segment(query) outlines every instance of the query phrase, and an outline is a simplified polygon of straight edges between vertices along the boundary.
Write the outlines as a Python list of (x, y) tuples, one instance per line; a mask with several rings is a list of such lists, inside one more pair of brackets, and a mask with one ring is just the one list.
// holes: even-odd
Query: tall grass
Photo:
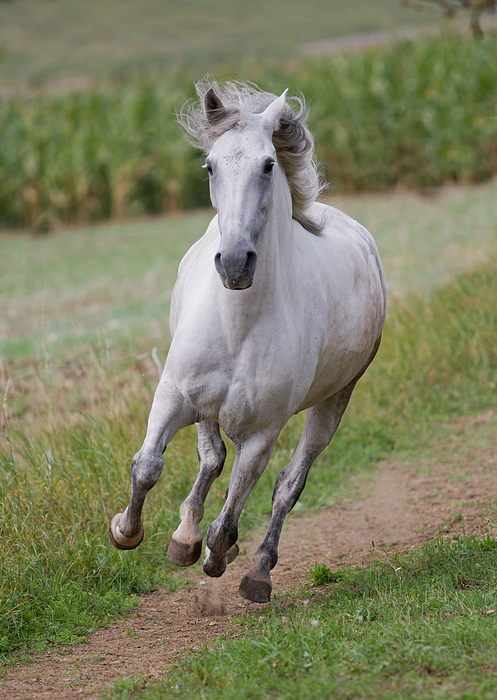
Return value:
[(153, 524), (146, 521), (148, 541), (146, 546), (128, 556), (114, 550), (107, 541), (107, 525), (113, 511), (123, 506), (128, 490), (128, 465), (139, 438), (133, 427), (140, 416), (140, 425), (144, 424), (146, 407), (144, 403), (121, 410), (118, 416), (99, 421), (73, 421), (66, 427), (58, 426), (56, 434), (42, 433), (33, 438), (22, 435), (12, 435), (9, 440), (10, 449), (2, 450), (0, 457), (0, 528), (3, 543), (0, 554), (0, 658), (7, 659), (13, 650), (31, 646), (41, 649), (48, 643), (71, 643), (107, 620), (109, 616), (124, 611), (134, 604), (133, 594), (149, 590), (160, 582), (170, 586), (173, 579), (172, 568), (166, 561), (167, 539), (176, 520), (175, 510), (192, 479), (195, 468), (195, 445), (191, 431), (185, 431), (169, 452), (168, 466), (175, 479), (164, 479), (162, 485), (151, 498), (149, 514), (153, 517)]
[[(190, 488), (196, 472), (194, 429), (182, 430), (166, 451), (165, 473), (149, 497), (145, 511), (146, 540), (136, 552), (114, 552), (107, 539), (106, 530), (110, 515), (127, 502), (130, 458), (140, 445), (150, 401), (150, 384), (125, 375), (111, 380), (103, 374), (95, 379), (100, 395), (100, 410), (88, 418), (83, 414), (69, 414), (67, 419), (29, 433), (4, 425), (0, 461), (0, 571), (0, 648), (7, 660), (16, 649), (53, 642), (69, 642), (132, 603), (131, 595), (161, 583), (171, 584), (173, 570), (166, 559), (166, 545), (177, 520), (178, 506)], [(497, 268), (492, 265), (459, 277), (424, 300), (412, 298), (391, 310), (381, 351), (359, 385), (337, 437), (312, 470), (302, 498), (303, 505), (320, 505), (332, 502), (344, 474), (366, 468), (390, 454), (394, 443), (398, 454), (427, 442), (450, 415), (474, 412), (496, 404), (497, 366), (496, 334)], [(290, 448), (294, 448), (303, 424), (299, 415), (280, 437), (272, 462), (245, 510), (240, 531), (267, 516), (275, 476), (288, 460)], [(205, 528), (221, 507), (228, 477), (226, 472), (215, 484), (207, 503)]]
[[(373, 367), (367, 381), (374, 385), (373, 402), (381, 407), (386, 406), (395, 415), (411, 413), (431, 416), (448, 412), (471, 413), (495, 402), (497, 355), (495, 340), (497, 336), (497, 320), (493, 303), (497, 296), (497, 270), (495, 266), (488, 266), (477, 271), (459, 276), (448, 285), (434, 291), (428, 301), (412, 297), (408, 304), (396, 308), (387, 328), (381, 363), (385, 363), (387, 378), (378, 373), (380, 363)], [(393, 377), (397, 390), (394, 396), (389, 395), (393, 387), (389, 377)]]
[[(258, 68), (243, 76), (226, 76), (248, 78), (277, 93), (290, 86), (291, 93), (301, 91), (311, 103), (310, 124), (317, 140), (319, 157), (334, 187), (349, 190), (382, 189), (399, 184), (427, 188), (449, 181), (481, 181), (497, 173), (497, 125), (494, 96), (497, 91), (497, 42), (493, 34), (478, 42), (456, 34), (438, 38), (425, 38), (368, 51), (295, 62), (290, 69)], [(163, 81), (131, 81), (64, 96), (37, 96), (29, 100), (7, 99), (0, 102), (0, 225), (28, 225), (42, 230), (57, 221), (84, 221), (206, 205), (208, 194), (199, 157), (179, 136), (174, 112), (192, 92), (192, 78), (180, 73)]]

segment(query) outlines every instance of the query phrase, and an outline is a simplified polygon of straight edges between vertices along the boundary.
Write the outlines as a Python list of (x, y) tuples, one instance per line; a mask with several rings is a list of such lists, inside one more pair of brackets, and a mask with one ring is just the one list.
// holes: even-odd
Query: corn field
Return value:
[[(263, 88), (278, 92), (289, 86), (291, 94), (302, 92), (310, 104), (310, 123), (318, 148), (318, 157), (327, 178), (337, 190), (381, 190), (400, 184), (411, 187), (433, 187), (448, 182), (479, 182), (497, 174), (497, 46), (494, 34), (477, 41), (455, 35), (425, 38), (373, 50), (300, 61), (291, 68), (263, 69), (249, 77)], [(209, 196), (204, 173), (200, 168), (201, 157), (181, 138), (174, 115), (185, 99), (193, 96), (193, 81), (180, 73), (171, 78), (127, 82), (64, 95), (38, 95), (28, 99), (11, 98), (0, 101), (0, 225), (47, 230), (56, 222), (83, 222), (171, 211), (207, 205)]]

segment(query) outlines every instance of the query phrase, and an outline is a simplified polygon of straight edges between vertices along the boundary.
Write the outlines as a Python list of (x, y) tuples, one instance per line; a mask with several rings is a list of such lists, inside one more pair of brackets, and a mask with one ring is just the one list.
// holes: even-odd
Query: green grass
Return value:
[(387, 700), (426, 698), (477, 700), (494, 698), (497, 691), (495, 648), (497, 637), (496, 607), (497, 541), (487, 536), (482, 541), (472, 538), (430, 543), (406, 556), (396, 555), (384, 561), (376, 561), (365, 569), (349, 569), (336, 572), (333, 582), (277, 601), (261, 615), (245, 618), (233, 632), (219, 639), (212, 650), (205, 649), (185, 659), (166, 680), (143, 690), (128, 680), (119, 682), (105, 697), (115, 700), (130, 698), (145, 700), (182, 697), (223, 700), (266, 698), (314, 700), (337, 698), (383, 698)]
[(324, 564), (316, 563), (314, 569), (310, 571), (309, 576), (310, 581), (313, 586), (319, 586), (330, 583), (338, 581), (342, 576), (341, 572), (333, 572), (329, 567)]
[(35, 237), (23, 234), (6, 232), (0, 236), (1, 310), (0, 354), (19, 365), (40, 356), (56, 363), (86, 359), (87, 347), (100, 348), (103, 354), (111, 353), (139, 355), (157, 344), (164, 355), (169, 339), (168, 318), (170, 298), (179, 262), (188, 248), (205, 231), (212, 214), (206, 211), (193, 215), (175, 217), (163, 220), (139, 220), (129, 224), (117, 223), (99, 227), (62, 230), (55, 235)]
[(212, 71), (224, 64), (239, 66), (261, 59), (289, 56), (297, 52), (300, 43), (352, 32), (389, 28), (400, 25), (433, 20), (433, 16), (407, 10), (396, 0), (354, 0), (353, 9), (348, 0), (308, 0), (304, 8), (298, 0), (252, 0), (242, 3), (225, 0), (209, 0), (209, 4), (196, 0), (108, 0), (104, 3), (93, 0), (86, 0), (83, 6), (70, 0), (17, 0), (0, 6), (0, 44), (4, 51), (0, 64), (0, 84), (19, 82), (34, 84), (44, 83), (68, 76), (99, 77), (139, 71), (149, 71), (151, 67), (166, 71), (178, 63), (203, 71)]
[[(113, 551), (105, 533), (111, 515), (127, 503), (130, 459), (141, 443), (157, 374), (150, 357), (135, 357), (161, 339), (167, 315), (167, 290), (171, 288), (173, 267), (187, 241), (178, 239), (205, 227), (205, 213), (192, 218), (179, 217), (167, 222), (167, 235), (164, 222), (66, 233), (47, 238), (5, 237), (5, 309), (13, 315), (12, 336), (2, 350), (2, 402), (0, 443), (0, 570), (0, 632), (2, 660), (11, 662), (34, 647), (40, 650), (53, 642), (72, 642), (133, 604), (133, 596), (162, 583), (169, 587), (180, 584), (166, 556), (166, 543), (178, 520), (179, 505), (189, 491), (197, 471), (194, 429), (182, 430), (167, 449), (164, 476), (148, 497), (145, 512), (146, 542), (135, 552)], [(465, 415), (495, 406), (497, 372), (495, 310), (497, 302), (496, 266), (488, 263), (421, 297), (406, 293), (391, 307), (381, 352), (357, 388), (339, 432), (330, 449), (315, 463), (299, 507), (333, 505), (348, 475), (369, 471), (395, 447), (398, 456), (415, 454), (448, 434), (447, 422), (453, 415)], [(239, 526), (242, 533), (266, 521), (275, 478), (298, 441), (303, 419), (298, 415), (281, 435), (271, 464), (245, 509)], [(207, 504), (204, 529), (221, 509), (230, 468), (212, 488)], [(55, 301), (86, 295), (103, 273), (105, 279), (90, 311)], [(131, 290), (141, 289), (149, 267), (158, 276), (137, 307), (125, 293), (130, 275)], [(459, 206), (478, 207), (482, 200), (469, 188), (459, 191)], [(386, 201), (374, 209), (374, 199), (360, 199), (355, 204), (380, 218)], [(139, 316), (158, 293), (162, 298), (148, 323)], [(59, 312), (58, 341), (50, 342), (54, 320), (42, 316), (51, 309), (54, 317)], [(466, 245), (462, 245), (457, 263), (445, 272), (466, 268)], [(397, 228), (388, 221), (378, 228), (387, 239)], [(111, 326), (113, 318), (124, 318), (126, 334)], [(480, 225), (478, 236), (490, 247), (492, 239)], [(17, 357), (16, 342), (26, 346), (26, 355)], [(31, 375), (8, 382), (27, 370)], [(416, 212), (420, 203), (413, 198), (410, 202)], [(141, 227), (151, 235), (136, 236)], [(154, 325), (159, 315), (161, 333)]]

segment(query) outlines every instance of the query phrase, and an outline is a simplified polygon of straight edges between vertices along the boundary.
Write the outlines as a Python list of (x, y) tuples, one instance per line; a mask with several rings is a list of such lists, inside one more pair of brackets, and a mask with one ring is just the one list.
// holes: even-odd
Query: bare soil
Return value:
[[(290, 591), (298, 591), (307, 580), (310, 569), (318, 562), (336, 568), (352, 565), (364, 566), (376, 557), (387, 557), (392, 550), (405, 551), (443, 533), (449, 537), (459, 533), (495, 533), (492, 515), (496, 506), (497, 482), (497, 415), (489, 411), (476, 417), (452, 421), (450, 438), (422, 458), (414, 461), (391, 460), (381, 465), (373, 476), (353, 477), (349, 484), (350, 498), (342, 499), (335, 508), (288, 516), (282, 537), (279, 561), (273, 572), (273, 592), (282, 603)], [(258, 533), (248, 541), (240, 541), (241, 554), (220, 580), (209, 580), (200, 573), (189, 574), (184, 587), (171, 594), (159, 590), (142, 597), (136, 610), (125, 619), (94, 633), (87, 643), (70, 648), (56, 648), (33, 659), (32, 663), (9, 669), (0, 680), (0, 700), (44, 699), (49, 700), (95, 699), (118, 678), (143, 676), (144, 683), (166, 677), (174, 661), (182, 658), (187, 651), (210, 645), (228, 629), (236, 636), (244, 634), (239, 620), (248, 614), (264, 610), (265, 606), (243, 600), (237, 594), (238, 585), (263, 534)]]

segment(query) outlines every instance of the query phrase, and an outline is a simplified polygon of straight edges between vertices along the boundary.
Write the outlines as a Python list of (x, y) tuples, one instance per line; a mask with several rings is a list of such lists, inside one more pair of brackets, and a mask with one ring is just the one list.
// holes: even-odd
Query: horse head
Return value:
[[(257, 262), (256, 248), (259, 235), (264, 225), (273, 190), (274, 174), (277, 167), (276, 151), (272, 141), (273, 132), (277, 130), (285, 107), (286, 91), (261, 113), (249, 115), (246, 119), (237, 122), (214, 142), (207, 158), (205, 166), (209, 174), (211, 202), (218, 213), (218, 222), (221, 239), (220, 247), (214, 261), (218, 273), (224, 286), (231, 290), (246, 289), (252, 285)], [(219, 98), (211, 88), (205, 96), (204, 105), (206, 118), (212, 122), (221, 122), (227, 111)]]

